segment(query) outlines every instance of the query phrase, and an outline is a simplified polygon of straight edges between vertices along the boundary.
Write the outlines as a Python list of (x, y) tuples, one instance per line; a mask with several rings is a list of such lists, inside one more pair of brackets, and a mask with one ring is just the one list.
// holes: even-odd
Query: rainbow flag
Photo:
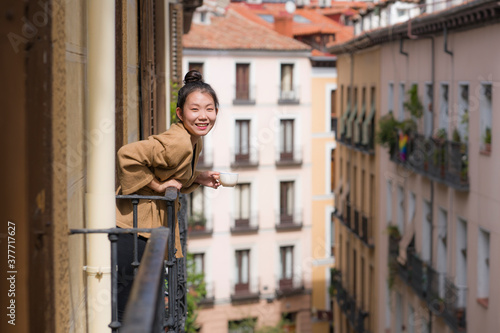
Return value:
[(406, 161), (407, 159), (407, 153), (408, 139), (408, 135), (403, 133), (400, 133), (399, 136), (399, 150), (400, 158), (402, 161)]

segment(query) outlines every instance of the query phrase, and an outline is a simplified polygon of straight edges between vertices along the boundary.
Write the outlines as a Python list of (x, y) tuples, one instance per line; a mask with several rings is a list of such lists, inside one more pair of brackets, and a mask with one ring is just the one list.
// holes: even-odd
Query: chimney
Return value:
[(287, 12), (280, 12), (279, 14), (274, 16), (274, 30), (280, 34), (288, 37), (293, 38), (293, 14), (291, 14)]

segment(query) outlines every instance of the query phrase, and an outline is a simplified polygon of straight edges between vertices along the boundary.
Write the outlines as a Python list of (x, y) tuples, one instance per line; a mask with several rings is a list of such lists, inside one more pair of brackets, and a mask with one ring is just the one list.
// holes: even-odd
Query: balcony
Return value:
[(343, 215), (335, 214), (333, 215), (345, 226), (359, 239), (364, 243), (367, 247), (372, 248), (374, 247), (373, 228), (373, 219), (360, 211), (354, 208), (349, 201), (345, 201), (344, 206)]
[(206, 307), (211, 307), (214, 305), (215, 297), (215, 290), (213, 282), (205, 282), (205, 286), (206, 294), (202, 296), (198, 304), (201, 307), (208, 308)]
[(407, 248), (407, 260), (405, 265), (401, 265), (397, 260), (399, 249), (399, 238), (389, 237), (389, 260), (391, 264), (395, 266), (399, 277), (425, 302), (434, 315), (442, 317), (449, 327), (456, 332), (464, 332), (466, 329), (466, 301), (465, 303), (466, 288), (459, 288), (442, 273), (438, 272), (417, 256), (414, 248)]
[(277, 280), (276, 297), (279, 298), (299, 295), (304, 293), (305, 291), (304, 281), (302, 277), (293, 275), (289, 278), (282, 278)]
[(255, 105), (256, 101), (255, 97), (256, 87), (255, 85), (245, 85), (240, 87), (235, 85), (236, 86), (233, 86), (234, 95), (233, 100), (233, 105)]
[(243, 150), (238, 151), (234, 149), (231, 153), (232, 159), (231, 164), (231, 168), (235, 169), (242, 168), (256, 168), (259, 164), (259, 153), (257, 148), (247, 147)]
[(375, 155), (375, 123), (374, 116), (375, 112), (373, 109), (368, 116), (363, 120), (358, 122), (353, 120), (347, 121), (347, 119), (340, 122), (341, 129), (339, 129), (342, 134), (336, 138), (338, 142), (350, 148), (369, 155)]
[(232, 284), (231, 297), (231, 301), (233, 304), (238, 303), (245, 303), (258, 302), (260, 298), (260, 289), (259, 282), (258, 278), (254, 277), (250, 277), (248, 281), (244, 281), (233, 283)]
[(301, 166), (303, 161), (302, 156), (302, 150), (300, 149), (294, 149), (293, 151), (289, 152), (278, 152), (277, 156), (276, 157), (276, 166)]
[(275, 227), (277, 231), (294, 231), (301, 230), (303, 225), (302, 221), (303, 217), (302, 212), (293, 212), (292, 214), (282, 213), (278, 213), (276, 219), (277, 222)]
[(278, 104), (281, 105), (288, 105), (292, 104), (293, 105), (298, 104), (300, 103), (300, 99), (299, 86), (295, 85), (291, 88), (279, 87), (279, 95)]
[(454, 188), (460, 191), (469, 191), (468, 162), (468, 147), (466, 143), (455, 142), (446, 140), (431, 138), (425, 138), (424, 135), (411, 133), (408, 137), (407, 143), (405, 147), (406, 152), (399, 149), (399, 140), (391, 150), (391, 160), (395, 163), (435, 181)]
[(202, 214), (197, 214), (188, 217), (188, 234), (190, 238), (197, 237), (211, 236), (213, 232), (210, 221)]
[(230, 230), (232, 234), (242, 234), (257, 233), (259, 228), (258, 217), (258, 213), (253, 214), (248, 216), (243, 215), (233, 216), (232, 219), (233, 222), (231, 226)]
[(368, 318), (370, 313), (362, 310), (357, 304), (355, 296), (350, 295), (346, 288), (343, 285), (341, 279), (341, 275), (339, 271), (335, 271), (337, 272), (332, 273), (332, 281), (331, 281), (333, 296), (334, 296), (341, 311), (345, 316), (354, 331), (358, 333), (369, 333), (369, 323)]
[[(185, 325), (186, 314), (186, 261), (182, 258), (175, 258), (175, 224), (174, 214), (165, 214), (165, 223), (169, 228), (162, 227), (150, 229), (137, 227), (137, 207), (140, 200), (148, 200), (165, 201), (168, 212), (174, 211), (177, 190), (173, 188), (168, 188), (164, 196), (120, 195), (115, 196), (117, 200), (128, 200), (132, 201), (133, 221), (133, 227), (128, 229), (122, 228), (100, 229), (70, 229), (70, 235), (107, 234), (111, 247), (111, 267), (118, 267), (118, 240), (121, 235), (128, 234), (149, 233), (150, 237), (139, 263), (137, 250), (138, 238), (134, 237), (134, 246), (130, 250), (134, 259), (130, 264), (135, 268), (133, 273), (134, 279), (122, 323), (118, 313), (118, 298), (119, 288), (118, 281), (123, 279), (119, 270), (111, 270), (111, 289), (109, 297), (111, 301), (111, 322), (108, 326), (114, 332), (130, 333), (143, 331), (154, 332), (182, 332)], [(181, 246), (185, 249), (186, 231), (183, 223), (179, 223)], [(165, 252), (168, 247), (168, 260), (165, 260)], [(167, 290), (164, 285), (168, 285)]]

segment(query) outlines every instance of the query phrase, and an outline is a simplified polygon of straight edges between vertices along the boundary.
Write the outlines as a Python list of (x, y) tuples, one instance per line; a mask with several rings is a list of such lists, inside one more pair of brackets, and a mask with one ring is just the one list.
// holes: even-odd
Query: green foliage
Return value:
[(294, 325), (294, 322), (289, 319), (287, 319), (287, 313), (283, 314), (281, 319), (276, 326), (266, 326), (259, 329), (254, 332), (258, 333), (280, 333), (285, 332), (285, 328), (290, 325)]
[(453, 131), (452, 136), (452, 140), (455, 142), (461, 142), (461, 139), (460, 134), (457, 128), (456, 127)]
[(241, 332), (253, 332), (256, 324), (256, 318), (249, 317), (242, 320), (232, 321), (230, 321), (228, 326), (229, 330), (237, 330)]
[(434, 137), (435, 139), (442, 140), (446, 140), (447, 136), (447, 132), (445, 128), (439, 128)]
[(404, 121), (400, 122), (397, 123), (397, 126), (402, 132), (406, 134), (410, 134), (412, 132), (416, 132), (417, 130), (417, 126), (416, 122), (412, 119), (405, 119)]
[(467, 125), (465, 127), (465, 129), (466, 133), (463, 138), (466, 143), (468, 142), (469, 123), (469, 114), (467, 109), (465, 109), (463, 114), (461, 118), (461, 124)]
[(487, 127), (485, 131), (484, 139), (484, 143), (487, 144), (491, 144), (492, 136), (491, 128), (489, 127)]
[(421, 118), (423, 114), (423, 104), (422, 104), (418, 95), (418, 87), (415, 83), (407, 92), (408, 96), (408, 100), (403, 104), (405, 109), (410, 112), (411, 115), (416, 118)]
[(399, 226), (393, 225), (392, 224), (388, 226), (387, 229), (386, 229), (389, 236), (390, 237), (395, 239), (399, 239), (401, 238), (401, 234), (398, 227)]
[(173, 124), (179, 121), (178, 120), (176, 113), (177, 103), (178, 92), (180, 88), (178, 83), (177, 83), (171, 81), (171, 91), (170, 112), (170, 123)]
[(185, 330), (186, 333), (195, 333), (199, 330), (200, 326), (196, 323), (198, 306), (197, 304), (206, 296), (206, 285), (204, 281), (204, 275), (201, 273), (196, 273), (196, 269), (193, 255), (191, 253), (187, 253), (186, 257), (187, 269), (187, 286), (188, 290), (187, 295), (187, 314)]
[(392, 149), (398, 141), (397, 129), (399, 126), (399, 122), (393, 118), (392, 110), (386, 115), (382, 116), (378, 122), (379, 126), (379, 130), (376, 133), (375, 139), (377, 143), (386, 148)]

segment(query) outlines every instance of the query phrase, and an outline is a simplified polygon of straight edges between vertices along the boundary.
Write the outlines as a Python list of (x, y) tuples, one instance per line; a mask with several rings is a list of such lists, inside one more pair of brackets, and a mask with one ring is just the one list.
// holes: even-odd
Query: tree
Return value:
[(198, 314), (198, 304), (206, 295), (206, 286), (203, 273), (197, 273), (193, 254), (188, 252), (186, 256), (187, 272), (187, 293), (186, 297), (187, 305), (187, 315), (185, 327), (185, 333), (196, 333), (200, 329), (200, 325), (196, 323), (196, 321)]

